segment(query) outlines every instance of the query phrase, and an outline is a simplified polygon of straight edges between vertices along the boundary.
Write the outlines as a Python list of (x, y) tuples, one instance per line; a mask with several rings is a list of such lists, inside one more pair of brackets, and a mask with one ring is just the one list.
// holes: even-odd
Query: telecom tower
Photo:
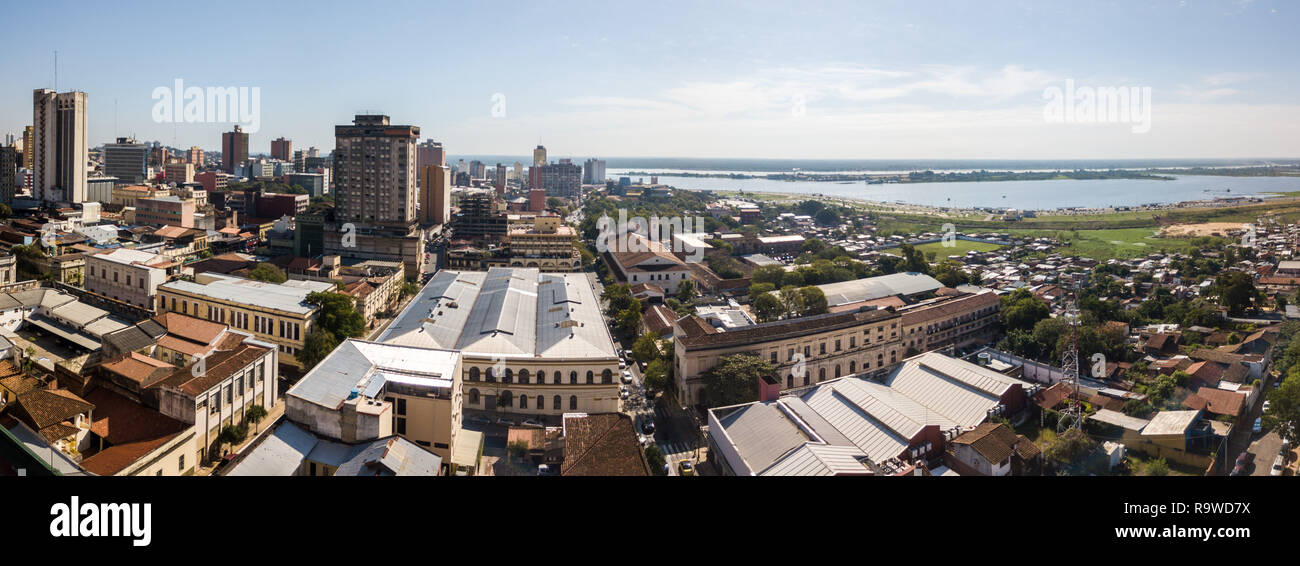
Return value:
[(1082, 422), (1082, 408), (1079, 397), (1078, 334), (1079, 317), (1077, 297), (1080, 281), (1076, 278), (1072, 280), (1063, 315), (1067, 325), (1067, 346), (1062, 355), (1063, 378), (1072, 386), (1073, 391), (1068, 401), (1067, 407), (1060, 415), (1057, 425), (1058, 432), (1062, 432), (1069, 428), (1080, 429)]

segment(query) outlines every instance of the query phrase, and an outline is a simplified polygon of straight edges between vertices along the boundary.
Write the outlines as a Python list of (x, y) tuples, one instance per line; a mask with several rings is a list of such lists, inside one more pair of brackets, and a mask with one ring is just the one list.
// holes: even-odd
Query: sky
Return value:
[[(292, 138), (295, 148), (333, 149), (333, 125), (349, 123), (357, 112), (387, 113), (395, 124), (414, 124), (454, 155), (528, 155), (541, 142), (552, 156), (894, 159), (1281, 158), (1300, 157), (1300, 4), (1289, 1), (1049, 1), (665, 2), (432, 1), (116, 2), (105, 12), (103, 3), (4, 1), (6, 47), (0, 54), (0, 133), (18, 134), (30, 123), (32, 89), (54, 87), (54, 52), (58, 52), (58, 89), (88, 92), (91, 146), (123, 136), (215, 151), (232, 123), (161, 114), (155, 95), (182, 80), (185, 87), (257, 87), (257, 131), (251, 135), (251, 152), (265, 154), (276, 137)], [(1130, 114), (1100, 120), (1090, 91), (1121, 88), (1134, 93)]]

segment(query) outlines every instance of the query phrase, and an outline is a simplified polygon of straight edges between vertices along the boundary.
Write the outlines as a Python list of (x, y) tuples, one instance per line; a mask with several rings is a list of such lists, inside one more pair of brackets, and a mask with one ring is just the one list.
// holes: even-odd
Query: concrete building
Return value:
[(380, 338), (381, 343), (460, 351), (463, 358), (466, 409), (555, 416), (574, 411), (597, 413), (617, 412), (619, 408), (619, 359), (600, 309), (597, 295), (585, 273), (551, 274), (525, 268), (494, 268), (484, 272), (439, 271)]
[(989, 289), (978, 293), (964, 293), (939, 297), (897, 309), (902, 316), (902, 335), (903, 347), (909, 351), (924, 352), (950, 346), (961, 348), (992, 341), (997, 335), (1000, 306), (1000, 296)]
[(326, 179), (326, 175), (318, 173), (293, 173), (285, 176), (284, 182), (291, 186), (298, 186), (308, 191), (308, 197), (319, 197), (329, 193)]
[(363, 476), (367, 477), (384, 476), (437, 476), (444, 467), (443, 458), (399, 436), (394, 436), (353, 444), (338, 442), (317, 435), (290, 421), (281, 421), (272, 432), (261, 437), (252, 445), (245, 448), (244, 452), (231, 466), (228, 476)]
[(88, 95), (83, 92), (56, 93), (47, 89), (38, 89), (34, 91), (33, 129), (33, 141), (34, 197), (44, 202), (56, 202), (79, 203), (85, 200), (88, 163)]
[(535, 167), (542, 166), (547, 164), (547, 151), (545, 147), (539, 144), (533, 151), (533, 166)]
[(426, 448), (447, 462), (452, 461), (452, 452), (461, 423), (462, 383), (460, 379), (462, 355), (456, 351), (370, 342), (349, 338), (286, 392), (286, 418), (318, 436), (350, 444), (384, 438), (395, 434)]
[(291, 161), (293, 153), (292, 146), (292, 141), (281, 137), (271, 141), (271, 158), (282, 161)]
[(116, 143), (104, 144), (103, 149), (103, 170), (106, 175), (119, 178), (124, 183), (137, 184), (145, 182), (147, 175), (147, 166), (149, 154), (149, 147), (133, 139), (125, 138), (117, 138)]
[(18, 171), (23, 156), (14, 146), (0, 146), (0, 202), (11, 204), (16, 194), (19, 183)]
[(606, 178), (606, 162), (600, 159), (590, 158), (584, 163), (583, 170), (583, 184), (603, 185)]
[(120, 248), (104, 253), (86, 255), (85, 288), (90, 292), (149, 310), (154, 309), (158, 286), (166, 282), (168, 278), (168, 270), (176, 265), (170, 258), (162, 255), (126, 248)]
[(419, 193), (416, 178), (416, 143), (420, 127), (391, 125), (386, 115), (356, 115), (353, 125), (336, 125), (336, 148), (333, 155), (335, 192), (334, 225), (326, 227), (325, 253), (339, 255), (346, 259), (375, 259), (406, 262), (407, 277), (417, 277), (423, 272), (424, 250), (423, 232), (418, 229)]
[(197, 169), (203, 168), (205, 165), (205, 156), (203, 150), (196, 146), (192, 146), (188, 151), (186, 155), (186, 162), (190, 163)]
[(184, 200), (175, 196), (165, 196), (152, 198), (141, 198), (136, 201), (136, 222), (142, 224), (177, 226), (185, 228), (194, 228), (195, 203), (191, 200)]
[(520, 267), (537, 268), (544, 272), (572, 272), (581, 271), (582, 267), (581, 256), (574, 244), (578, 234), (573, 227), (562, 225), (559, 217), (553, 214), (536, 216), (533, 225), (512, 227), (507, 236), (510, 252), (510, 267)]
[(879, 373), (899, 362), (905, 352), (900, 339), (901, 317), (890, 309), (865, 307), (860, 310), (796, 318), (724, 330), (699, 317), (689, 316), (676, 321), (673, 328), (675, 374), (678, 387), (678, 399), (688, 406), (703, 403), (703, 376), (725, 356), (740, 354), (754, 355), (770, 363), (776, 370), (783, 388), (791, 389), (810, 385), (834, 378), (861, 373)]
[(578, 165), (562, 160), (561, 162), (547, 165), (536, 165), (530, 171), (530, 188), (543, 188), (548, 196), (553, 196), (570, 199), (576, 201), (581, 198), (582, 168)]
[(305, 302), (306, 296), (312, 292), (326, 292), (335, 290), (335, 285), (330, 282), (292, 280), (276, 284), (211, 273), (200, 273), (191, 281), (174, 281), (158, 286), (157, 313), (176, 312), (230, 325), (234, 329), (247, 331), (258, 339), (275, 345), (279, 349), (279, 363), (297, 368), (303, 367), (295, 356), (305, 346), (305, 340), (314, 327), (318, 308)]
[(450, 209), (451, 189), (450, 169), (444, 165), (428, 165), (421, 167), (419, 181), (421, 197), (420, 205), (421, 223), (427, 225), (444, 225), (449, 222), (451, 215)]
[(167, 163), (164, 167), (164, 177), (167, 183), (176, 183), (177, 185), (194, 182), (194, 165), (182, 162)]
[(222, 170), (228, 173), (234, 174), (236, 167), (245, 163), (249, 157), (249, 134), (243, 132), (239, 125), (235, 125), (231, 132), (222, 133)]

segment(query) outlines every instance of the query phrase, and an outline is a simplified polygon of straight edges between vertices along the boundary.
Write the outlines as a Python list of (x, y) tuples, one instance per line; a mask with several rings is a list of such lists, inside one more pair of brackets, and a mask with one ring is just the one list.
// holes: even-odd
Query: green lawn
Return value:
[[(953, 247), (946, 247), (942, 242), (925, 244), (914, 247), (923, 254), (936, 253), (936, 259), (942, 259), (952, 255), (964, 255), (969, 251), (973, 250), (982, 252), (987, 251), (992, 251), (1000, 248), (1001, 246), (994, 244), (989, 244), (958, 239), (953, 242)], [(880, 250), (884, 253), (892, 255), (901, 255), (899, 248), (891, 248), (884, 250)]]
[(1061, 230), (1007, 230), (1013, 234), (1030, 237), (1053, 237), (1069, 243), (1059, 250), (1062, 254), (1092, 258), (1101, 261), (1111, 259), (1125, 259), (1145, 256), (1154, 252), (1173, 253), (1191, 253), (1198, 248), (1192, 238), (1161, 238), (1156, 236), (1157, 231), (1153, 228), (1128, 228), (1126, 229), (1086, 230), (1065, 231)]

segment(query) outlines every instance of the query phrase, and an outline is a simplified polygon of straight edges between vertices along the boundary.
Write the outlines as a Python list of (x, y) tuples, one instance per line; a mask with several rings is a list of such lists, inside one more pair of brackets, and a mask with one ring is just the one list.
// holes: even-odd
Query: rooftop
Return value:
[(372, 399), (389, 381), (433, 387), (452, 387), (458, 367), (460, 354), (455, 351), (394, 344), (388, 344), (349, 339), (338, 347), (293, 386), (286, 395), (334, 410), (342, 406), (353, 390)]
[(327, 292), (335, 290), (335, 285), (331, 282), (292, 280), (277, 284), (212, 273), (203, 273), (195, 282), (185, 281), (173, 281), (159, 286), (159, 290), (168, 290), (240, 304), (258, 308), (269, 308), (285, 312), (306, 315), (315, 311), (316, 307), (305, 302), (307, 295), (313, 292)]

